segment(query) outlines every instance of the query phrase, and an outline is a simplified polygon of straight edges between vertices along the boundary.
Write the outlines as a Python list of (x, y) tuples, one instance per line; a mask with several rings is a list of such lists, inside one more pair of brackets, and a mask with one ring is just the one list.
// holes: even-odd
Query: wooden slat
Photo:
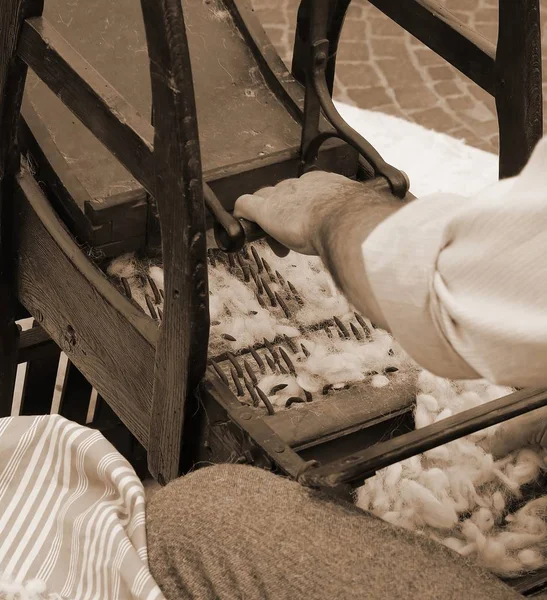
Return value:
[(19, 340), (17, 360), (18, 364), (40, 359), (57, 353), (58, 348), (51, 339), (49, 335), (40, 327), (34, 327), (21, 333)]
[(89, 261), (65, 230), (30, 174), (24, 173), (18, 180), (18, 191), (16, 199), (19, 209), (14, 227), (19, 235), (18, 245), (17, 282), (19, 297), (23, 303), (81, 372), (110, 404), (126, 425), (146, 447), (148, 443), (152, 389), (152, 368), (158, 331), (153, 322), (119, 294), (103, 275)]
[(59, 414), (72, 421), (85, 425), (86, 423), (89, 404), (92, 389), (91, 385), (80, 371), (73, 364), (69, 362), (66, 370), (59, 409)]
[(156, 189), (153, 195), (157, 203), (161, 225), (165, 286), (164, 316), (156, 355), (149, 453), (149, 469), (161, 484), (179, 476), (183, 438), (185, 447), (182, 454), (191, 465), (195, 432), (190, 416), (195, 415), (199, 407), (194, 391), (205, 373), (209, 330), (208, 292), (205, 225), (200, 149), (192, 74), (185, 25), (180, 0), (141, 0), (150, 60), (155, 126), (154, 155), (156, 174)]
[(496, 83), (495, 64), (496, 48), (492, 43), (459, 20), (445, 8), (433, 0), (370, 0), (368, 1), (450, 63), (477, 84), (491, 94), (495, 94)]
[(416, 372), (398, 373), (385, 388), (372, 388), (368, 385), (356, 385), (347, 390), (342, 390), (323, 400), (320, 397), (310, 404), (293, 409), (279, 412), (272, 416), (265, 417), (268, 424), (287, 444), (294, 448), (306, 447), (311, 444), (318, 444), (368, 426), (381, 419), (413, 405), (416, 397)]
[(149, 193), (153, 188), (154, 176), (152, 154), (153, 127), (87, 62), (71, 47), (50, 23), (41, 17), (27, 20), (24, 24), (18, 49), (18, 54), (47, 86), (54, 92), (75, 115), (112, 153)]
[[(33, 415), (50, 414), (59, 364), (60, 350), (57, 346), (53, 346), (55, 350), (47, 355), (40, 358), (36, 358), (28, 364), (25, 378), (24, 391), (21, 402), (20, 415)], [(43, 332), (36, 322), (30, 331), (36, 331)]]
[(542, 65), (540, 19), (540, 0), (499, 0), (499, 34), (496, 61), (497, 78), (496, 101), (499, 125), (500, 143), (500, 178), (516, 176), (526, 164), (535, 146), (543, 134)]

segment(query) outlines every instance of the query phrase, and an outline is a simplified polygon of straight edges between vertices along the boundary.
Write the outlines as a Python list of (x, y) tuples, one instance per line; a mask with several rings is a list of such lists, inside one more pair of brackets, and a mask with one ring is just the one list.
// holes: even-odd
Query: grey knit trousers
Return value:
[(351, 505), (329, 499), (296, 483), (252, 467), (223, 465), (203, 469), (171, 483), (152, 497), (148, 510), (149, 557), (152, 573), (168, 600), (328, 600), (363, 599), (408, 600), (514, 600), (523, 598), (494, 577), (469, 564), (444, 546), (389, 525)]

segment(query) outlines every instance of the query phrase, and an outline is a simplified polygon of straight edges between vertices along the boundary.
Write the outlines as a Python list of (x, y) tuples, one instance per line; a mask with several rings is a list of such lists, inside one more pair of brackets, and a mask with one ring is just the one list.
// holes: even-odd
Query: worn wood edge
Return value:
[(69, 237), (56, 218), (38, 186), (28, 174), (23, 173), (18, 179), (17, 195), (18, 207), (15, 225), (17, 229), (19, 254), (16, 266), (18, 296), (23, 304), (80, 371), (109, 403), (125, 424), (144, 446), (148, 448), (152, 389), (152, 372), (155, 350), (154, 339), (157, 335), (157, 327), (115, 290), (101, 272), (95, 269), (72, 241), (64, 239)]
[(347, 390), (332, 392), (329, 396), (295, 408), (279, 412), (274, 415), (265, 417), (268, 424), (277, 434), (293, 448), (306, 447), (349, 434), (386, 419), (391, 415), (405, 408), (411, 409), (415, 402), (417, 390), (417, 372), (410, 371), (405, 373), (398, 373), (390, 379), (390, 384), (383, 388), (374, 388), (368, 384), (358, 384)]
[(47, 130), (43, 122), (34, 109), (29, 99), (25, 97), (23, 101), (19, 134), (19, 142), (22, 150), (33, 163), (31, 167), (36, 167), (40, 175), (40, 182), (45, 184), (60, 204), (57, 208), (69, 218), (74, 228), (73, 233), (84, 240), (91, 237), (91, 226), (84, 216), (83, 212), (85, 204), (91, 198), (81, 183), (76, 177)]
[(19, 55), (45, 84), (56, 94), (71, 111), (93, 134), (123, 165), (135, 179), (150, 193), (154, 188), (153, 147), (153, 126), (141, 116), (136, 109), (125, 100), (106, 79), (71, 46), (49, 22), (41, 17), (26, 20), (22, 29), (18, 50)]
[[(369, 0), (378, 9), (447, 61), (490, 94), (495, 95), (496, 82), (495, 67), (496, 47), (487, 39), (465, 24), (440, 4), (432, 0)], [(461, 58), (466, 52), (472, 52), (472, 60), (467, 61)]]
[(134, 323), (136, 331), (152, 346), (157, 343), (158, 335), (158, 330), (154, 322), (119, 293), (103, 274), (84, 254), (58, 217), (36, 182), (28, 172), (23, 171), (17, 178), (17, 183), (19, 188), (44, 228), (60, 250), (74, 266), (89, 282), (96, 292), (100, 296), (118, 312), (126, 321)]
[(200, 394), (206, 394), (224, 410), (231, 421), (244, 432), (258, 448), (286, 474), (296, 479), (306, 463), (270, 425), (268, 421), (251, 408), (241, 403), (214, 373), (208, 371), (200, 386)]
[(200, 417), (196, 391), (206, 369), (209, 328), (209, 301), (202, 168), (192, 72), (183, 9), (180, 0), (141, 0), (149, 56), (155, 133), (154, 142), (155, 183), (153, 196), (157, 205), (161, 227), (161, 236), (165, 283), (164, 315), (156, 352), (148, 460), (151, 473), (162, 483), (177, 477), (180, 471), (193, 462), (193, 456), (198, 450), (196, 419)]

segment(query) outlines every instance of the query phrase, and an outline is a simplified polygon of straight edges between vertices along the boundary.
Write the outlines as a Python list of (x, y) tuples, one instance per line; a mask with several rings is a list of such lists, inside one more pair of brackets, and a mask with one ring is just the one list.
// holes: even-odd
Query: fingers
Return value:
[(245, 194), (237, 199), (235, 204), (233, 213), (235, 218), (243, 218), (258, 224), (260, 216), (262, 203), (264, 202), (264, 198), (259, 196), (256, 194)]

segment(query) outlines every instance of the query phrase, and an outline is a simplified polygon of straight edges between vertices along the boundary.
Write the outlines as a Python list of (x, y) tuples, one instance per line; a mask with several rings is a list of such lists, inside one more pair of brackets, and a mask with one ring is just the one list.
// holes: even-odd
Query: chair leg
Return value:
[(539, 0), (499, 0), (499, 33), (496, 60), (497, 78), (496, 101), (498, 115), (500, 138), (500, 178), (512, 177), (518, 174), (526, 164), (535, 146), (543, 134), (542, 68)]
[(19, 335), (19, 331), (15, 322), (11, 301), (9, 297), (9, 293), (5, 288), (5, 284), (0, 284), (0, 417), (5, 417), (11, 415), (13, 397), (15, 381), (17, 370), (17, 354)]

